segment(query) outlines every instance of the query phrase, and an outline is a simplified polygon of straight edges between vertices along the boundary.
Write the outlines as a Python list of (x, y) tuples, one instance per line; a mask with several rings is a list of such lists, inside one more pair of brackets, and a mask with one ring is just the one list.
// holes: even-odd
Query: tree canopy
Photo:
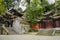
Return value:
[[(25, 13), (26, 13), (26, 20), (31, 22), (30, 23), (35, 24), (37, 19), (38, 20), (40, 18), (44, 17), (42, 15), (44, 13), (53, 9), (55, 10), (57, 8), (60, 7), (60, 0), (55, 0), (56, 2), (52, 4), (49, 4), (49, 2), (45, 0), (25, 0), (27, 2), (26, 11)], [(19, 3), (20, 3), (21, 0), (0, 0), (0, 15), (5, 12), (6, 10), (9, 9), (10, 7), (12, 7), (16, 5), (17, 6), (17, 4), (20, 5)], [(16, 4), (16, 3), (18, 3)], [(17, 2), (16, 2), (17, 1)]]
[(3, 0), (0, 0), (0, 14), (4, 12), (5, 10), (5, 6)]
[(30, 5), (27, 5), (26, 14), (26, 18), (28, 22), (29, 20), (31, 24), (36, 24), (37, 20), (39, 20), (39, 18), (43, 18), (45, 16), (42, 16), (42, 14), (48, 11), (52, 10), (56, 10), (57, 6), (60, 6), (60, 1), (55, 0), (57, 1), (56, 2), (52, 4), (49, 4), (49, 2), (45, 0), (32, 0), (32, 2), (31, 0), (29, 4), (29, 1), (26, 2)]

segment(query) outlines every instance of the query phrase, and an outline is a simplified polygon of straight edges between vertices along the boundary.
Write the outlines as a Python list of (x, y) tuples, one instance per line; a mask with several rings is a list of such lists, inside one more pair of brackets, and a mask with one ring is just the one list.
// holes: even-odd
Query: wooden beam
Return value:
[(5, 30), (5, 33), (6, 31), (8, 35), (9, 33), (9, 32), (7, 28), (6, 28), (4, 24), (2, 26), (3, 30)]
[(55, 19), (60, 18), (60, 16), (54, 16), (56, 17), (51, 17)]
[(42, 15), (48, 15), (52, 13), (54, 11), (52, 10), (50, 11), (49, 11)]
[(7, 11), (5, 13), (12, 15), (13, 15), (13, 14)]
[(59, 14), (56, 13), (52, 16), (55, 16)]

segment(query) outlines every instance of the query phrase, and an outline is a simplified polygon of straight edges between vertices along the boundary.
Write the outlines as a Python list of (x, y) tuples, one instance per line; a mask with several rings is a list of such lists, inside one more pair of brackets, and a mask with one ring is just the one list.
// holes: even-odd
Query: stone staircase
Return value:
[(38, 31), (38, 35), (42, 35), (51, 36), (53, 35), (53, 31), (55, 31), (51, 28), (52, 29), (47, 28), (49, 29), (39, 29)]

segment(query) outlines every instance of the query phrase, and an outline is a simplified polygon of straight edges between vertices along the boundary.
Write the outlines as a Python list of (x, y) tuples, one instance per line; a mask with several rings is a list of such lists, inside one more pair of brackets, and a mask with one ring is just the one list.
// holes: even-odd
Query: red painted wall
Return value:
[(53, 27), (52, 22), (46, 22), (46, 28), (52, 28)]
[[(38, 22), (36, 25), (32, 25), (32, 28), (35, 29), (44, 28), (44, 22), (43, 21), (39, 24)], [(46, 28), (53, 28), (53, 23), (50, 21), (49, 23), (47, 20), (46, 24)], [(59, 27), (59, 21), (55, 21), (56, 27)]]
[(39, 29), (39, 24), (37, 23), (36, 25), (32, 25), (32, 28), (35, 29)]
[(56, 27), (59, 27), (59, 21), (54, 22), (56, 23)]

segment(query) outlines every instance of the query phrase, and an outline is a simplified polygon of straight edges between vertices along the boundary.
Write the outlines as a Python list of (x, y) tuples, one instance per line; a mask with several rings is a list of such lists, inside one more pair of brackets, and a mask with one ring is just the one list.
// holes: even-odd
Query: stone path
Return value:
[(41, 36), (37, 35), (39, 36), (35, 35), (3, 35), (5, 36), (0, 35), (0, 40), (60, 40), (60, 37), (58, 36)]

